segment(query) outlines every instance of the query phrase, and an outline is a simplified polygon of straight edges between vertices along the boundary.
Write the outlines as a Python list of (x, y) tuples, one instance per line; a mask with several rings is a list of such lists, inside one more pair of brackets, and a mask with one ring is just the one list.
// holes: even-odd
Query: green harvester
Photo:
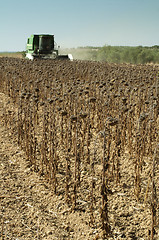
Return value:
[(31, 60), (39, 58), (40, 59), (66, 59), (73, 60), (73, 58), (71, 54), (65, 55), (59, 55), (59, 48), (54, 40), (54, 35), (44, 34), (39, 34), (41, 35), (35, 34), (34, 34), (29, 37), (27, 41), (26, 52), (26, 58)]

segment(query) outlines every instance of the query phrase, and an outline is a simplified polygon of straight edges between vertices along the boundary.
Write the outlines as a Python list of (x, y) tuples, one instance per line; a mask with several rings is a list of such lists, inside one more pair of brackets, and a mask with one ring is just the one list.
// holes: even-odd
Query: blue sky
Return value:
[(43, 33), (54, 34), (56, 42), (62, 47), (95, 46), (113, 45), (132, 46), (136, 46), (141, 45), (146, 46), (159, 45), (159, 0), (0, 0), (0, 51), (20, 51), (25, 49), (27, 38), (34, 33)]

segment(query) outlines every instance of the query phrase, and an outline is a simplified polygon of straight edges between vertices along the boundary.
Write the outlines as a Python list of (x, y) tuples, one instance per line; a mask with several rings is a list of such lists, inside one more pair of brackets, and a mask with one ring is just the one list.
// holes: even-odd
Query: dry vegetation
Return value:
[(6, 57), (19, 58), (23, 58), (23, 53), (21, 52), (0, 52), (0, 57)]
[(18, 143), (25, 152), (31, 168), (50, 183), (50, 188), (57, 196), (61, 195), (71, 212), (85, 212), (88, 216), (88, 223), (96, 235), (89, 239), (159, 239), (159, 210), (158, 206), (159, 184), (159, 140), (158, 136), (159, 126), (159, 92), (158, 67), (153, 65), (114, 64), (77, 61), (72, 62), (64, 61), (39, 60), (32, 62), (22, 59), (0, 58), (0, 91), (12, 98), (15, 105), (15, 111), (8, 111), (4, 109), (3, 122), (17, 139)]

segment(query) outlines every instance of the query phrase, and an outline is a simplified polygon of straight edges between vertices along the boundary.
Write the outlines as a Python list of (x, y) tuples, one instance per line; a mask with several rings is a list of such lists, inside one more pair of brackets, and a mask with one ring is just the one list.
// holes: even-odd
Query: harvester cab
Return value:
[(71, 54), (65, 55), (59, 55), (59, 48), (54, 40), (54, 35), (49, 35), (43, 34), (39, 35), (35, 34), (30, 36), (27, 41), (26, 54), (26, 58), (32, 60), (37, 58), (44, 59), (66, 59), (73, 60), (73, 58)]

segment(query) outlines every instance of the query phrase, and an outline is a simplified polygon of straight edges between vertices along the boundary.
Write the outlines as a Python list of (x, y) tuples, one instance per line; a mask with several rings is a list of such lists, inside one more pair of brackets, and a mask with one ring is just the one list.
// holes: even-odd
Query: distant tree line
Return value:
[[(82, 47), (67, 49), (62, 49), (60, 50), (60, 54), (65, 54), (72, 53), (74, 59), (84, 60), (103, 61), (115, 63), (129, 63), (136, 64), (155, 63), (159, 63), (159, 45), (157, 45), (150, 47), (139, 46), (135, 47), (125, 46), (112, 46), (106, 45), (102, 47), (94, 47), (90, 46)], [(21, 52), (7, 53), (0, 53), (0, 56), (23, 57), (25, 56), (25, 51)]]
[(106, 45), (102, 47), (93, 47), (89, 46), (85, 47), (80, 47), (76, 49), (72, 52), (75, 58), (80, 59), (98, 61), (102, 61), (118, 63), (129, 63), (136, 64), (155, 63), (159, 63), (159, 45), (157, 45), (150, 47), (136, 46), (138, 47), (120, 46), (106, 46)]
[(93, 51), (93, 48), (92, 51), (91, 55), (92, 60), (102, 61), (118, 63), (129, 63), (136, 64), (155, 63), (159, 63), (159, 47), (157, 44), (156, 46), (148, 47), (139, 46), (135, 47), (123, 46), (104, 46), (100, 48), (98, 48), (98, 51)]

